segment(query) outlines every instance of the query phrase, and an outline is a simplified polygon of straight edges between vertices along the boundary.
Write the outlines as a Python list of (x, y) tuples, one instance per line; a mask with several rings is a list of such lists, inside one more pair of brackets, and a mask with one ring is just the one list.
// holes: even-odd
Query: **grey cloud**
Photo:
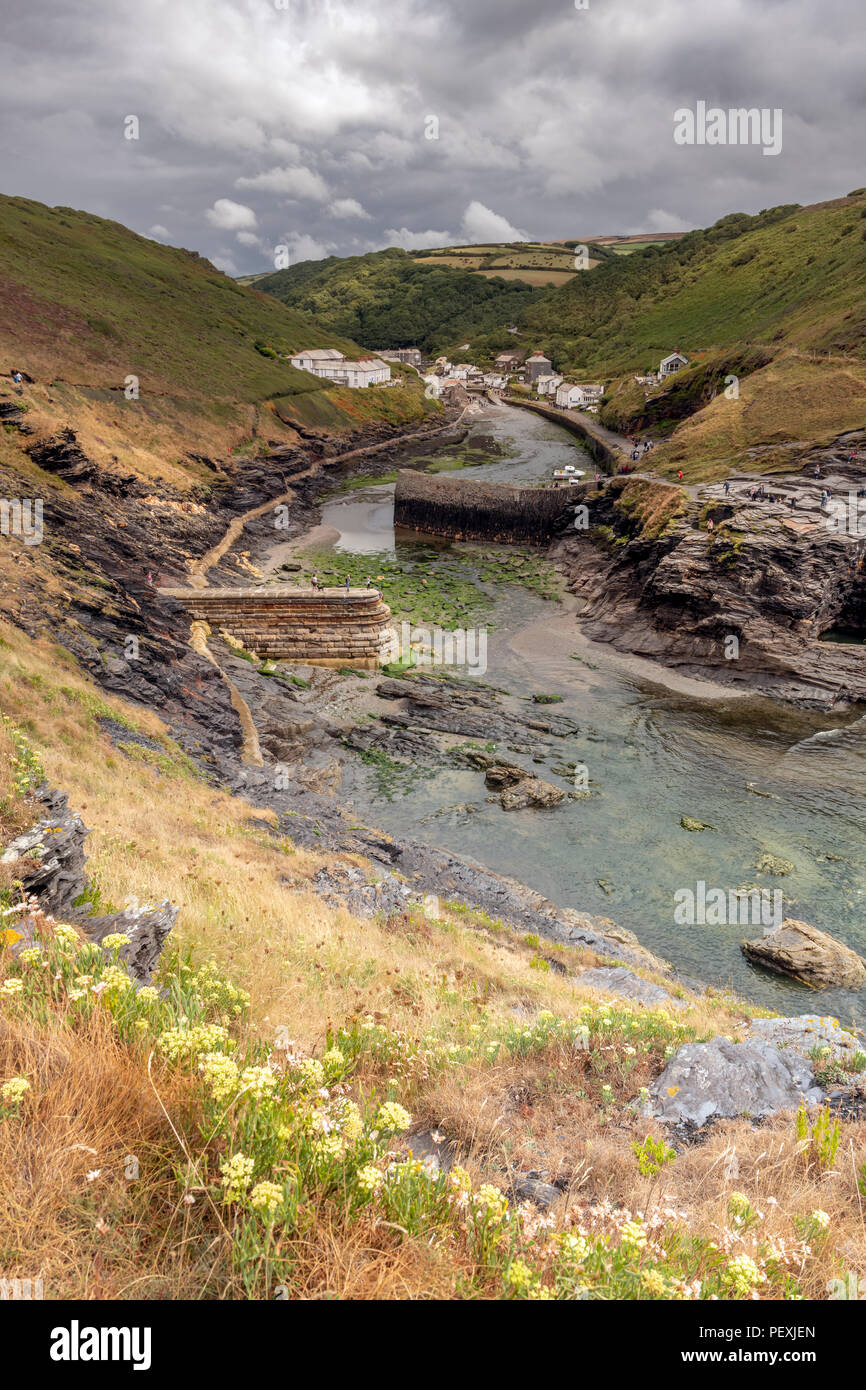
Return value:
[[(550, 238), (707, 224), (727, 212), (838, 196), (863, 182), (864, 112), (862, 0), (733, 0), (714, 6), (683, 0), (592, 0), (582, 12), (569, 0), (402, 0), (388, 7), (370, 0), (144, 0), (33, 0), (5, 27), (0, 88), (4, 135), (0, 164), (2, 191), (90, 209), (250, 271), (268, 268), (271, 247), (288, 239), (298, 254), (353, 253), (388, 241), (411, 247), (466, 239), (466, 210), (475, 204), (489, 214), (487, 224)], [(673, 112), (699, 100), (722, 106), (779, 106), (784, 111), (784, 146), (777, 159), (750, 147), (683, 147), (673, 144)], [(140, 140), (124, 139), (124, 117), (139, 118)], [(439, 140), (425, 139), (425, 121), (433, 114), (439, 119)], [(227, 204), (249, 208), (251, 216), (233, 214)]]

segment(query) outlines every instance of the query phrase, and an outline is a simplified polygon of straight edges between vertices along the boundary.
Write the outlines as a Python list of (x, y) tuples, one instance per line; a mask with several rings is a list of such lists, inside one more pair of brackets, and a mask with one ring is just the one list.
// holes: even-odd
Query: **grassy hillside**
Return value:
[[(332, 390), (312, 375), (292, 369), (284, 355), (308, 346), (334, 347), (355, 356), (359, 347), (349, 337), (321, 327), (297, 311), (232, 280), (195, 253), (162, 245), (96, 215), (0, 196), (0, 370), (20, 369), (33, 379), (23, 397), (30, 421), (40, 434), (70, 422), (96, 460), (108, 463), (115, 454), (142, 473), (162, 473), (184, 450), (225, 453), (258, 437), (290, 438), (291, 402), (316, 395), (328, 403), (319, 413), (329, 417), (335, 428), (351, 431), (372, 420), (411, 420), (431, 410), (414, 377), (387, 391), (361, 393)], [(129, 377), (138, 378), (138, 399), (127, 399), (123, 388)]]
[[(46, 1298), (273, 1299), (281, 1286), (291, 1299), (825, 1299), (829, 1280), (851, 1267), (863, 1236), (858, 1180), (866, 1154), (862, 1122), (844, 1122), (840, 1161), (827, 1172), (800, 1143), (793, 1115), (719, 1121), (700, 1143), (668, 1149), (665, 1126), (639, 1117), (634, 1104), (682, 1041), (740, 1035), (753, 1010), (725, 994), (679, 989), (677, 1012), (603, 999), (580, 976), (600, 959), (591, 951), (543, 943), (456, 902), (362, 920), (316, 896), (315, 877), (333, 858), (298, 847), (268, 824), (276, 818), (203, 782), (155, 715), (100, 693), (61, 649), (0, 623), (0, 699), (8, 722), (0, 732), (20, 760), (8, 811), (16, 825), (34, 820), (28, 793), (45, 772), (86, 818), (92, 899), (107, 913), (129, 901), (173, 901), (181, 912), (155, 988), (135, 994), (112, 946), (92, 947), (75, 930), (36, 920), (44, 954), (0, 952), (0, 1079), (10, 1088), (0, 1103), (0, 1252), (7, 1277), (41, 1275)], [(406, 1134), (433, 1130), (459, 1151), (451, 1173), (391, 1159), (409, 1155)], [(565, 1193), (548, 1215), (514, 1198), (512, 1177), (542, 1165)], [(106, 714), (130, 731), (130, 740), (113, 747), (98, 723)], [(754, 1278), (740, 1278), (732, 1255), (754, 1259)], [(739, 1158), (735, 1192), (725, 1166), (732, 1149)], [(809, 1216), (827, 1212), (826, 1229)]]
[(476, 334), (510, 324), (522, 310), (541, 298), (546, 291), (498, 276), (491, 280), (451, 261), (429, 264), (397, 248), (361, 256), (302, 263), (255, 281), (257, 289), (275, 297), (294, 311), (308, 314), (333, 332), (348, 335), (370, 349), (416, 346), (428, 352), (470, 339)]
[(675, 241), (607, 259), (589, 275), (579, 276), (526, 310), (521, 323), (553, 353), (560, 369), (611, 374), (657, 367), (661, 356), (678, 347), (690, 356), (735, 345), (759, 344), (864, 356), (866, 342), (866, 190), (844, 198), (805, 209), (794, 205), (771, 209), (753, 217), (736, 214)]

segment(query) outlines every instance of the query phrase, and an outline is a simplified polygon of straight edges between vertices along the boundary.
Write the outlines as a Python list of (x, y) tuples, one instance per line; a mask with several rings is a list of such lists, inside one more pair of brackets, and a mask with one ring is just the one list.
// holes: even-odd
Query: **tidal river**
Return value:
[[(376, 570), (374, 555), (410, 565), (423, 552), (426, 570), (480, 584), (491, 600), (485, 681), (523, 697), (539, 692), (563, 697), (554, 709), (576, 721), (580, 733), (561, 741), (561, 761), (584, 766), (592, 795), (551, 810), (504, 811), (476, 772), (456, 767), (384, 792), (370, 768), (360, 763), (347, 773), (341, 794), (382, 829), (463, 853), (528, 884), (559, 904), (613, 918), (689, 977), (724, 986), (778, 1011), (834, 1013), (843, 1022), (866, 1023), (866, 997), (842, 990), (818, 993), (748, 965), (738, 948), (742, 937), (762, 934), (758, 926), (679, 924), (675, 917), (676, 894), (702, 884), (725, 892), (752, 885), (784, 893), (784, 912), (827, 930), (866, 954), (866, 870), (863, 859), (866, 801), (866, 715), (855, 711), (836, 717), (801, 711), (764, 699), (733, 696), (718, 686), (680, 679), (651, 663), (626, 658), (582, 638), (570, 601), (550, 601), (521, 585), (491, 580), (489, 562), (479, 580), (478, 552), (462, 546), (393, 530), (393, 485), (385, 482), (332, 495), (322, 506), (322, 525), (338, 553), (358, 555), (358, 575)], [(595, 465), (564, 430), (528, 412), (493, 406), (475, 419), (468, 441), (436, 452), (433, 467), (462, 466), (460, 476), (526, 483), (545, 477), (565, 462), (592, 472)], [(793, 871), (775, 878), (756, 868), (765, 853), (791, 862)], [(683, 815), (712, 827), (695, 834), (680, 827)]]

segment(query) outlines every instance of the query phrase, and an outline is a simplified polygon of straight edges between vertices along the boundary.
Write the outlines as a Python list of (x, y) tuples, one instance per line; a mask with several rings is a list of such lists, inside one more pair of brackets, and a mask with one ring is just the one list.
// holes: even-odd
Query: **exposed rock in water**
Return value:
[(683, 1008), (683, 1002), (676, 999), (661, 987), (643, 979), (625, 967), (602, 967), (585, 971), (575, 978), (577, 984), (591, 986), (595, 989), (644, 1003), (652, 1007), (666, 1007)]
[(758, 859), (756, 866), (756, 871), (778, 877), (785, 876), (795, 871), (796, 867), (793, 862), (770, 853), (765, 853)]
[(759, 1117), (780, 1111), (797, 1109), (802, 1101), (817, 1103), (824, 1099), (824, 1093), (816, 1084), (811, 1067), (805, 1059), (792, 1052), (784, 1052), (767, 1042), (734, 1043), (720, 1037), (706, 1043), (689, 1043), (680, 1048), (662, 1073), (649, 1087), (650, 1097), (645, 1113), (666, 1122), (690, 1122), (703, 1126), (709, 1119), (744, 1115)]
[(506, 788), (502, 793), (500, 799), (503, 809), (508, 810), (522, 809), (529, 807), (547, 808), (559, 805), (566, 800), (568, 794), (564, 790), (537, 778), (526, 777), (518, 781), (516, 785)]
[(713, 830), (716, 828), (711, 825), (702, 821), (685, 816), (680, 819), (680, 826), (689, 832), (698, 833), (708, 830)]
[(787, 918), (778, 927), (770, 928), (761, 939), (742, 942), (742, 952), (751, 962), (792, 977), (815, 988), (859, 988), (866, 984), (866, 961), (850, 948), (837, 941), (829, 934), (799, 920)]

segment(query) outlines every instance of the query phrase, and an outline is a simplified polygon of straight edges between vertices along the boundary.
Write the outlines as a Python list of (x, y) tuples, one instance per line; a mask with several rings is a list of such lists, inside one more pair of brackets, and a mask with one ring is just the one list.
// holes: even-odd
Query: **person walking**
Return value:
[(350, 577), (348, 574), (346, 576), (345, 585), (347, 596), (350, 590)]
[(677, 475), (679, 481), (682, 481), (683, 477), (683, 470), (679, 470)]
[(724, 488), (725, 496), (728, 496), (730, 491), (730, 481), (726, 479), (724, 483)]
[(319, 584), (318, 577), (317, 573), (314, 573), (311, 578), (311, 586), (313, 590), (318, 591)]
[(714, 529), (714, 522), (711, 516), (707, 522), (707, 529), (709, 533), (712, 533)]
[(152, 572), (148, 570), (146, 580), (148, 587), (153, 588), (153, 579)]

